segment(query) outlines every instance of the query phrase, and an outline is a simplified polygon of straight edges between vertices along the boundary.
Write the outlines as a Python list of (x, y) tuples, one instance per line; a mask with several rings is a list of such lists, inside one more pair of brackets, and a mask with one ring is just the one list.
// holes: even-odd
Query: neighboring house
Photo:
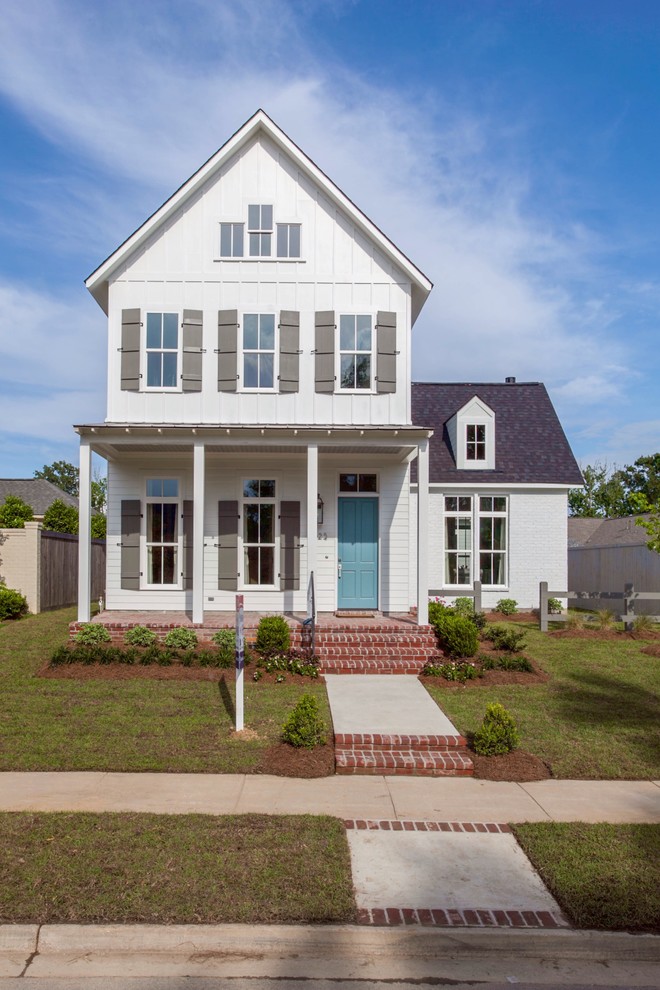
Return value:
[(78, 499), (65, 492), (54, 484), (44, 479), (34, 478), (30, 479), (0, 479), (0, 504), (10, 495), (19, 497), (32, 508), (35, 521), (42, 522), (45, 513), (55, 500), (59, 499), (69, 506), (78, 508)]
[(567, 489), (582, 484), (582, 477), (544, 385), (537, 383), (517, 383), (513, 377), (501, 383), (412, 383), (412, 417), (434, 430), (430, 451), (429, 587), (448, 599), (458, 597), (478, 579), (483, 585), (483, 606), (490, 609), (500, 598), (511, 597), (523, 608), (539, 606), (539, 581), (546, 580), (553, 588), (563, 588), (566, 576)]
[[(233, 610), (236, 592), (244, 594), (246, 610), (305, 612), (310, 574), (314, 575), (318, 611), (368, 610), (403, 614), (419, 603), (419, 623), (427, 622), (427, 591), (440, 583), (445, 565), (456, 579), (455, 593), (480, 574), (496, 599), (516, 590), (532, 605), (532, 580), (566, 581), (566, 490), (582, 481), (543, 386), (411, 386), (411, 331), (432, 287), (428, 279), (262, 111), (258, 112), (87, 279), (86, 286), (108, 316), (108, 409), (105, 423), (76, 426), (81, 446), (81, 505), (89, 504), (92, 450), (108, 459), (108, 539), (106, 609), (188, 611), (198, 624), (208, 612)], [(79, 619), (89, 618), (87, 540), (81, 539)], [(416, 462), (420, 493), (411, 498), (411, 463)], [(441, 536), (451, 531), (459, 542), (451, 556)], [(89, 531), (89, 511), (82, 508), (81, 535)], [(479, 541), (488, 524), (493, 535), (488, 549)], [(529, 537), (533, 566), (524, 562), (524, 543)], [(448, 442), (455, 459), (441, 470)], [(465, 539), (470, 540), (474, 563), (466, 563)]]
[[(637, 592), (660, 592), (660, 554), (647, 548), (648, 533), (643, 527), (636, 525), (636, 518), (649, 519), (648, 515), (610, 519), (570, 517), (568, 521), (568, 590), (589, 592), (622, 593), (626, 584), (632, 583)], [(656, 615), (659, 611), (658, 602), (638, 600), (635, 604), (635, 611), (640, 614)], [(619, 604), (606, 601), (587, 603), (589, 608), (618, 610)], [(585, 607), (585, 600), (571, 598), (570, 605)]]

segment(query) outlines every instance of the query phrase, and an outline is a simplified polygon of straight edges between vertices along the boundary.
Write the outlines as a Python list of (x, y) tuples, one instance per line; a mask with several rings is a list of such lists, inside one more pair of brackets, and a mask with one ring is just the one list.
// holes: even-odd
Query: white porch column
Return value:
[(428, 591), (429, 587), (428, 574), (429, 516), (429, 442), (427, 438), (418, 444), (418, 495), (417, 572), (417, 590), (418, 624), (425, 626), (428, 622)]
[(193, 532), (192, 619), (194, 623), (203, 623), (204, 611), (204, 525), (205, 503), (205, 446), (203, 440), (195, 440), (194, 445), (193, 472)]
[(317, 571), (316, 567), (317, 557), (317, 531), (318, 527), (317, 518), (318, 474), (318, 444), (309, 444), (307, 448), (307, 581), (313, 570), (316, 586), (317, 580)]
[(90, 622), (91, 580), (91, 448), (87, 438), (81, 436), (80, 442), (79, 477), (79, 515), (78, 560), (79, 567), (78, 580), (78, 622)]

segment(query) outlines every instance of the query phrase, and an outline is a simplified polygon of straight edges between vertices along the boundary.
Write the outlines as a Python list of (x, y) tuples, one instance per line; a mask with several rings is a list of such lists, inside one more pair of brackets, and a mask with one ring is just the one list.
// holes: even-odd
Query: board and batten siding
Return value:
[[(409, 279), (298, 171), (291, 160), (264, 135), (237, 154), (213, 180), (115, 274), (109, 285), (108, 416), (109, 422), (229, 423), (402, 425), (410, 422), (411, 285)], [(350, 314), (371, 313), (374, 327), (379, 310), (396, 314), (396, 391), (380, 394), (324, 394), (314, 391), (315, 312), (324, 310)], [(183, 313), (183, 309), (203, 311), (202, 391), (198, 392), (135, 392), (120, 388), (122, 309), (141, 309), (143, 325), (146, 311)], [(218, 311), (230, 309), (245, 312), (274, 313), (278, 323), (281, 311), (300, 313), (299, 391), (247, 393), (217, 390)], [(248, 203), (273, 203), (275, 222), (301, 223), (301, 260), (236, 260), (219, 258), (219, 221), (246, 221)], [(372, 359), (376, 375), (376, 348)], [(145, 326), (140, 329), (144, 346)]]

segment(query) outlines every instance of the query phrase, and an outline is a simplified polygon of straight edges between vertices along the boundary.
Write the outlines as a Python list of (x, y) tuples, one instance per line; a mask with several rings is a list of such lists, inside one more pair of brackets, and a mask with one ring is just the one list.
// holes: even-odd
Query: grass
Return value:
[(577, 927), (585, 929), (609, 929), (660, 933), (660, 825), (626, 825), (542, 822), (512, 826), (515, 836), (561, 907)]
[(261, 815), (230, 816), (122, 814), (0, 813), (0, 923), (246, 923), (353, 922), (355, 918), (349, 854), (344, 828), (337, 820), (323, 816), (272, 817)]
[(527, 639), (525, 653), (536, 660), (551, 677), (547, 684), (531, 686), (500, 686), (451, 689), (426, 685), (427, 689), (461, 732), (472, 733), (480, 726), (488, 703), (499, 702), (514, 716), (521, 738), (520, 748), (549, 762), (556, 777), (568, 779), (655, 779), (660, 772), (660, 705), (658, 697), (660, 666), (657, 660), (642, 653), (644, 641), (627, 639), (574, 639), (549, 636), (530, 625), (517, 623), (515, 629), (525, 628)]
[(136, 680), (70, 680), (44, 679), (34, 676), (48, 660), (55, 647), (67, 641), (68, 623), (76, 616), (71, 608), (0, 624), (0, 690), (3, 700), (0, 712), (0, 770), (44, 771), (51, 770), (157, 771), (238, 773), (253, 772), (266, 748), (278, 742), (284, 721), (304, 692), (315, 696), (328, 726), (332, 725), (324, 684), (288, 675), (285, 683), (273, 685), (252, 681), (247, 667), (245, 683), (245, 725), (257, 735), (251, 739), (234, 739), (234, 674), (228, 670), (225, 682)]

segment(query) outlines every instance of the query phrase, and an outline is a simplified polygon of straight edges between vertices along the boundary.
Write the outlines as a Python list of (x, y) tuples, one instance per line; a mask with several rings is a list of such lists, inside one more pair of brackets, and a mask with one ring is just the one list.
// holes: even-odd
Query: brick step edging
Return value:
[(361, 748), (377, 749), (385, 747), (392, 749), (414, 749), (418, 750), (466, 747), (467, 743), (465, 738), (458, 734), (454, 735), (416, 734), (345, 733), (336, 733), (334, 739), (336, 748), (363, 749)]

